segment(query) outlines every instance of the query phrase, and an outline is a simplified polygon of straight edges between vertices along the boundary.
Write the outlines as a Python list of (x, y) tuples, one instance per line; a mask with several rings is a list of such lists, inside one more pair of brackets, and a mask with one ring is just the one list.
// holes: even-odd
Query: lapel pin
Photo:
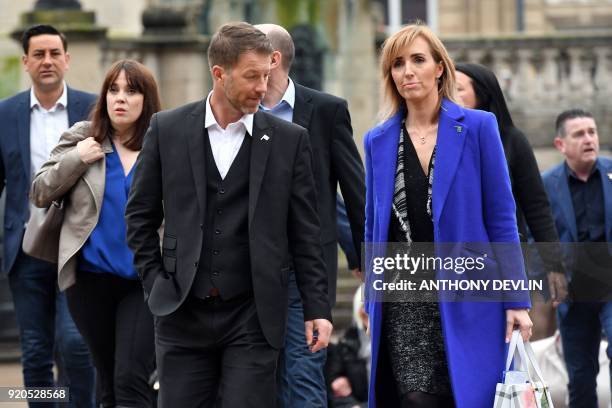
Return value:
[(461, 133), (462, 131), (462, 126), (457, 126), (459, 125), (455, 126), (456, 129), (458, 133)]
[(608, 172), (607, 175), (608, 179), (611, 180), (612, 180), (612, 172)]
[(261, 138), (260, 140), (268, 141), (270, 139), (268, 135), (264, 134)]

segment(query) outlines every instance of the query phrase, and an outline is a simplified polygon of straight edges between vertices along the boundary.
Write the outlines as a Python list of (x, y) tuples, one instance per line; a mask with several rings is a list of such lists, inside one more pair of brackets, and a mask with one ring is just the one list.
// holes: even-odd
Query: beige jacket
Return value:
[[(61, 291), (65, 290), (76, 282), (77, 256), (78, 252), (83, 246), (98, 222), (105, 188), (105, 160), (101, 159), (91, 164), (87, 164), (82, 161), (76, 149), (76, 144), (90, 136), (90, 122), (82, 121), (75, 124), (62, 135), (58, 144), (53, 150), (50, 158), (37, 173), (31, 186), (30, 199), (38, 207), (47, 207), (55, 200), (64, 199), (64, 219), (60, 235), (58, 261), (58, 284)], [(112, 152), (112, 146), (108, 138), (102, 142), (102, 149), (104, 153)]]

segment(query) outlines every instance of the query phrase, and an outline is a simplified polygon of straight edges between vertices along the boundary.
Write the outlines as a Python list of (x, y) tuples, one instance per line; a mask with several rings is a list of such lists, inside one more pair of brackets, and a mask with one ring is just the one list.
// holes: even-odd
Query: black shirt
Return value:
[(579, 242), (605, 242), (605, 220), (603, 191), (600, 172), (595, 165), (586, 182), (581, 180), (576, 177), (574, 172), (566, 165), (568, 173), (568, 182), (572, 200), (576, 221), (577, 233)]
[(568, 176), (568, 183), (573, 205), (577, 229), (576, 260), (574, 276), (570, 286), (570, 290), (575, 301), (610, 301), (612, 294), (612, 260), (605, 242), (605, 212), (601, 172), (594, 166), (586, 182), (578, 179), (573, 171), (565, 164)]

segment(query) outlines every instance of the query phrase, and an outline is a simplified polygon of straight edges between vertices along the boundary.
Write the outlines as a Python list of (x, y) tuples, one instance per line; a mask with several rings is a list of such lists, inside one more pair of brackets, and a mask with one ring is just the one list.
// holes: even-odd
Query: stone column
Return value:
[(540, 92), (544, 100), (550, 102), (555, 102), (560, 94), (559, 83), (559, 66), (557, 60), (559, 53), (559, 49), (555, 48), (547, 48), (542, 50), (542, 54), (544, 59), (542, 70), (540, 76), (540, 85), (541, 87)]
[(360, 151), (363, 151), (362, 137), (366, 131), (376, 124), (376, 116), (379, 106), (379, 87), (380, 83), (376, 56), (374, 47), (375, 41), (375, 27), (370, 11), (370, 2), (366, 0), (354, 0), (350, 10), (345, 2), (341, 3), (340, 17), (341, 21), (339, 33), (339, 63), (338, 80), (339, 88), (336, 93), (332, 89), (328, 90), (347, 99), (352, 121), (355, 141)]
[(469, 62), (481, 64), (486, 54), (487, 50), (483, 49), (469, 49), (467, 52), (467, 57)]
[(610, 58), (612, 55), (612, 49), (609, 47), (603, 46), (594, 47), (595, 61), (595, 73), (594, 84), (597, 91), (596, 96), (602, 100), (605, 98), (609, 101), (610, 94), (612, 90), (612, 86), (610, 83), (612, 80)]
[(574, 95), (580, 95), (583, 97), (587, 96), (590, 97), (593, 92), (592, 82), (590, 76), (590, 74), (583, 69), (582, 61), (581, 60), (584, 54), (584, 48), (572, 47), (567, 50), (569, 57), (569, 63), (570, 71), (568, 80), (569, 88), (569, 98), (574, 99)]
[[(79, 2), (75, 0), (38, 0), (33, 11), (22, 14), (19, 27), (11, 33), (11, 37), (17, 41), (20, 41), (22, 34), (28, 27), (38, 24), (48, 24), (52, 25), (64, 34), (68, 41), (68, 51), (71, 56), (70, 68), (66, 75), (66, 80), (72, 87), (93, 92), (98, 92), (100, 87), (103, 73), (100, 68), (101, 58), (101, 45), (106, 36), (106, 29), (97, 25), (94, 12), (82, 10)], [(21, 75), (21, 88), (30, 87), (30, 81), (28, 75)]]
[(518, 68), (516, 73), (513, 78), (513, 84), (511, 90), (511, 95), (514, 100), (521, 101), (530, 100), (534, 96), (535, 90), (533, 86), (533, 69), (531, 60), (534, 51), (531, 49), (523, 48), (517, 50)]
[(173, 108), (189, 102), (203, 99), (211, 88), (210, 76), (206, 53), (210, 37), (197, 34), (196, 19), (189, 8), (183, 7), (153, 6), (147, 9), (143, 14), (144, 33), (140, 38), (118, 39), (110, 40), (106, 45), (104, 51), (105, 66), (120, 58), (130, 58), (137, 59), (151, 69), (158, 83), (162, 101), (163, 109)]
[(509, 50), (501, 48), (493, 48), (491, 51), (492, 63), (492, 67), (491, 67), (497, 78), (501, 88), (508, 99), (509, 97), (509, 90), (512, 79), (512, 73), (508, 66), (508, 62), (510, 54)]

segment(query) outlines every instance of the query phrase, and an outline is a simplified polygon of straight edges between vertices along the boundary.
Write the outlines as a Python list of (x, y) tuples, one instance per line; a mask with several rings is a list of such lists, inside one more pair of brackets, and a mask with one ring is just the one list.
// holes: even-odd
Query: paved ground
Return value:
[[(22, 380), (21, 367), (19, 363), (0, 363), (0, 386), (4, 387), (11, 386), (22, 386), (23, 384)], [(0, 402), (0, 408), (23, 408), (27, 407), (27, 403), (16, 403)]]

